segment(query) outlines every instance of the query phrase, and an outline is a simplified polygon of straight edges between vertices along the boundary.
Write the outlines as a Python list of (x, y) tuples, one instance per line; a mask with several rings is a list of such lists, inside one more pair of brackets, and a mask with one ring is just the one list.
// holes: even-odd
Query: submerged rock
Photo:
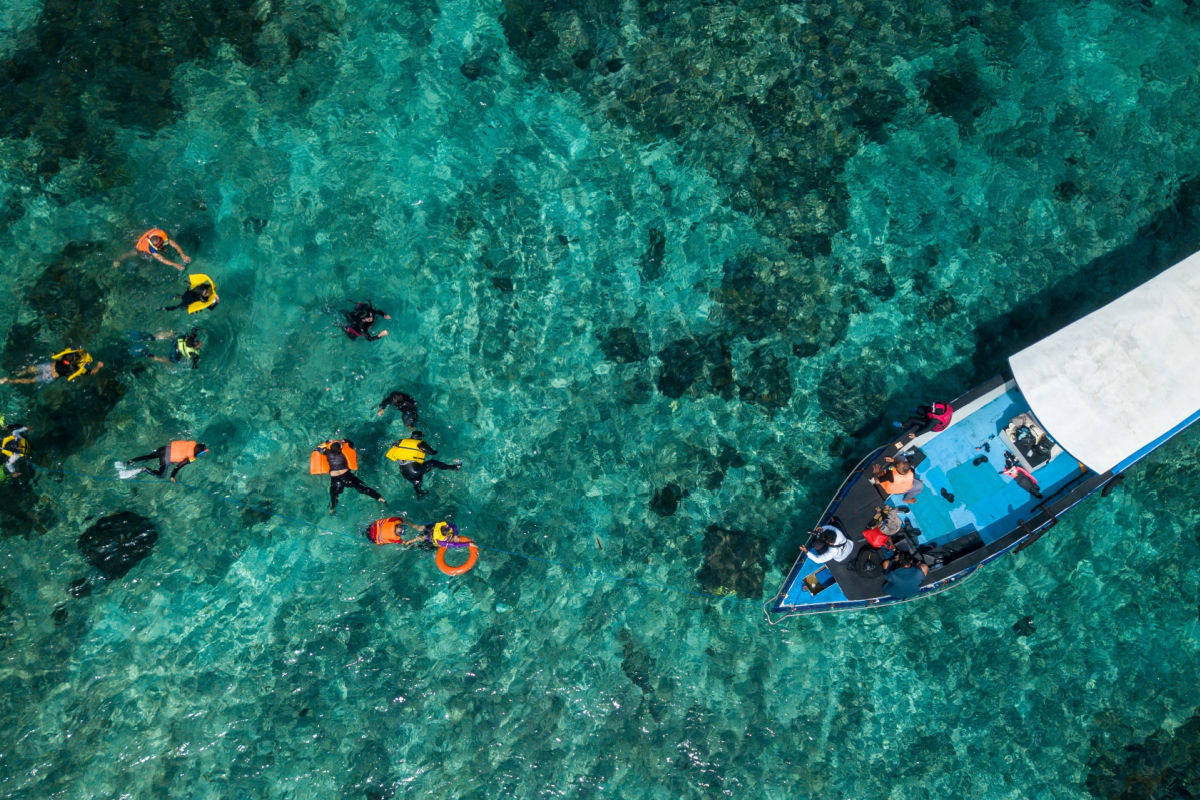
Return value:
[(150, 554), (158, 538), (157, 528), (151, 520), (129, 511), (122, 511), (103, 517), (84, 531), (76, 542), (82, 556), (107, 578), (114, 579), (121, 577)]
[(645, 345), (645, 336), (628, 327), (614, 327), (602, 334), (597, 334), (599, 345), (607, 360), (617, 363), (628, 363), (645, 360), (648, 356)]
[(759, 599), (762, 594), (766, 568), (767, 541), (748, 532), (710, 526), (705, 533), (703, 544), (704, 564), (697, 573), (697, 580), (704, 591), (719, 595), (733, 594), (752, 599)]
[(677, 483), (671, 482), (661, 489), (656, 489), (650, 503), (651, 509), (660, 516), (671, 516), (676, 512), (680, 500), (688, 495), (687, 491), (681, 489)]

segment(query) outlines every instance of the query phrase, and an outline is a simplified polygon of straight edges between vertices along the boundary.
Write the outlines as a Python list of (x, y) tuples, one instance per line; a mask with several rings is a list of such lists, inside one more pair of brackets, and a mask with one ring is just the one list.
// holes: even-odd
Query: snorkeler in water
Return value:
[(401, 413), (403, 424), (410, 429), (415, 428), (418, 422), (418, 409), (416, 401), (409, 395), (400, 391), (393, 391), (381, 401), (378, 408), (378, 415), (382, 416), (389, 405), (394, 406)]
[(208, 276), (200, 274), (191, 274), (189, 278), (189, 288), (181, 295), (177, 295), (180, 299), (179, 303), (172, 306), (164, 307), (163, 310), (170, 311), (185, 307), (190, 314), (216, 306), (219, 302), (214, 283)]
[(365, 338), (369, 341), (373, 341), (388, 335), (388, 330), (383, 330), (378, 335), (370, 333), (370, 328), (374, 324), (377, 315), (385, 319), (391, 320), (390, 315), (383, 311), (374, 307), (370, 302), (358, 302), (352, 311), (341, 311), (347, 321), (343, 329), (351, 339)]
[(104, 366), (103, 362), (96, 362), (88, 352), (81, 348), (68, 348), (50, 357), (49, 361), (43, 362), (23, 368), (16, 376), (0, 378), (0, 383), (29, 384), (45, 385), (64, 377), (70, 382), (84, 375), (94, 374)]
[(347, 488), (351, 488), (382, 503), (384, 499), (378, 492), (361, 481), (354, 473), (357, 468), (357, 457), (351, 441), (342, 439), (327, 441), (314, 449), (310, 461), (310, 473), (315, 474), (328, 474), (330, 478), (330, 514), (335, 513), (340, 494)]
[[(178, 244), (168, 236), (164, 230), (156, 228), (145, 232), (138, 240), (134, 249), (113, 262), (113, 266), (117, 267), (126, 259), (140, 255), (148, 256), (160, 262), (176, 268), (181, 271), (193, 260), (184, 253)], [(176, 262), (166, 257), (163, 253), (168, 246), (174, 249), (178, 254), (182, 263)]]
[[(172, 441), (167, 445), (159, 448), (154, 452), (131, 459), (129, 463), (158, 459), (160, 464), (157, 470), (143, 467), (142, 471), (158, 476), (163, 477), (168, 466), (174, 464), (175, 468), (170, 475), (170, 480), (174, 482), (179, 471), (185, 466), (193, 462), (197, 457), (209, 451), (204, 444), (193, 441)], [(122, 478), (126, 477), (124, 470), (122, 470)]]
[[(170, 331), (161, 331), (153, 335), (134, 331), (129, 332), (129, 338), (136, 343), (130, 348), (130, 355), (136, 358), (145, 357), (163, 364), (176, 364), (186, 361), (191, 361), (191, 369), (197, 369), (199, 360), (201, 344), (198, 328), (192, 328), (186, 336), (178, 336)], [(169, 357), (152, 355), (144, 343), (154, 341), (173, 339), (175, 345)]]
[(432, 469), (447, 470), (461, 470), (461, 460), (450, 464), (428, 458), (429, 455), (436, 455), (438, 451), (424, 441), (422, 432), (414, 430), (409, 437), (396, 442), (386, 453), (386, 457), (390, 460), (398, 462), (402, 476), (411, 483), (418, 498), (424, 497), (429, 492), (422, 487), (424, 475)]

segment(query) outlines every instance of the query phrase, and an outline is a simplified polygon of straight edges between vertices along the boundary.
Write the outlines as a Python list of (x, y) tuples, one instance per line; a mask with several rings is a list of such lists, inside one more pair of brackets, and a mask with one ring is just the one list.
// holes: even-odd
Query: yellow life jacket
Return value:
[(65, 357), (74, 354), (80, 354), (79, 358), (76, 365), (76, 369), (71, 375), (67, 377), (67, 381), (72, 381), (87, 372), (87, 368), (93, 361), (92, 356), (81, 348), (68, 348), (51, 357), (52, 361), (56, 362)]
[(440, 547), (443, 542), (450, 540), (456, 535), (453, 529), (447, 521), (440, 521), (434, 525), (431, 540), (434, 545)]
[(0, 441), (0, 454), (7, 458), (16, 455), (20, 457), (27, 455), (29, 448), (28, 440), (23, 438), (19, 438), (14, 435), (9, 435)]
[(405, 438), (400, 441), (389, 449), (385, 455), (389, 460), (396, 461), (423, 463), (426, 458), (426, 454), (419, 446), (422, 440), (410, 438)]
[(182, 359), (191, 359), (199, 355), (199, 349), (193, 348), (189, 345), (187, 343), (186, 337), (179, 337), (176, 343), (176, 347)]
[(202, 300), (191, 303), (187, 306), (187, 314), (195, 313), (215, 305), (219, 300), (213, 281), (209, 276), (202, 274), (191, 274), (189, 277), (189, 289), (194, 289), (198, 286), (203, 285), (207, 285), (210, 290), (210, 297), (206, 300)]

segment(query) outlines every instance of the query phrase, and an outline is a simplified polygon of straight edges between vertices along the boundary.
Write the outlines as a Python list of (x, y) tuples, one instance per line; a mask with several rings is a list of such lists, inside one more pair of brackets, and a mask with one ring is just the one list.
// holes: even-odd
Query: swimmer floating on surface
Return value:
[(196, 313), (200, 311), (214, 307), (219, 303), (219, 297), (216, 292), (215, 285), (211, 278), (206, 275), (196, 273), (189, 276), (189, 288), (181, 295), (177, 295), (182, 302), (172, 306), (164, 307), (163, 310), (169, 311), (181, 308), (186, 308), (188, 314)]
[[(134, 249), (113, 262), (114, 267), (119, 266), (124, 260), (141, 255), (149, 256), (154, 259), (182, 271), (186, 265), (191, 263), (191, 258), (185, 254), (176, 242), (170, 238), (164, 230), (155, 228), (145, 232), (138, 240)], [(166, 257), (163, 252), (168, 245), (178, 253), (182, 263), (176, 262)]]
[(50, 361), (40, 363), (23, 368), (16, 376), (0, 378), (0, 383), (29, 384), (45, 385), (64, 377), (70, 382), (81, 376), (96, 373), (104, 366), (103, 362), (95, 362), (92, 356), (83, 348), (68, 348), (50, 357)]
[(412, 484), (418, 498), (424, 497), (429, 492), (422, 487), (424, 475), (432, 469), (447, 470), (461, 470), (461, 461), (456, 460), (452, 465), (440, 461), (426, 458), (430, 455), (436, 455), (438, 451), (432, 448), (423, 438), (424, 434), (420, 431), (414, 430), (409, 437), (397, 441), (386, 453), (387, 458), (399, 464), (402, 476)]
[(139, 469), (135, 468), (123, 468), (118, 461), (117, 466), (121, 477), (125, 479), (143, 472), (163, 477), (168, 466), (176, 465), (169, 478), (172, 482), (176, 481), (176, 476), (183, 467), (191, 463), (209, 450), (204, 444), (193, 441), (180, 440), (171, 442), (151, 453), (131, 459), (129, 464), (155, 459), (159, 459), (159, 466), (157, 470), (144, 467)]
[(343, 328), (349, 338), (356, 339), (365, 337), (369, 341), (373, 341), (388, 335), (388, 331), (384, 330), (376, 335), (370, 334), (370, 328), (374, 323), (377, 315), (385, 319), (391, 320), (390, 315), (383, 311), (374, 307), (368, 302), (358, 302), (352, 311), (341, 311), (347, 321)]
[(404, 425), (412, 430), (418, 423), (418, 409), (416, 401), (408, 394), (398, 391), (393, 391), (381, 401), (378, 408), (378, 415), (382, 416), (389, 405), (393, 406), (400, 411)]
[(353, 472), (357, 467), (357, 455), (350, 440), (331, 440), (323, 443), (312, 451), (310, 459), (310, 474), (328, 474), (330, 478), (330, 494), (331, 504), (329, 513), (334, 515), (340, 494), (348, 487), (373, 498), (381, 503), (385, 502), (384, 498), (375, 490), (363, 483)]

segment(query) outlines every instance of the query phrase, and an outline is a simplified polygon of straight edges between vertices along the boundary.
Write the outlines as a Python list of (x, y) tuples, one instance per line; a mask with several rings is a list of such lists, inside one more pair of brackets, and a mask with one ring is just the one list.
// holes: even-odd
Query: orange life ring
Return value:
[(478, 548), (472, 541), (466, 540), (468, 544), (468, 558), (463, 564), (456, 566), (449, 566), (446, 562), (445, 558), (447, 550), (452, 548), (441, 547), (437, 548), (437, 552), (435, 558), (437, 566), (443, 573), (449, 576), (456, 576), (464, 574), (471, 570), (475, 566), (478, 559)]

